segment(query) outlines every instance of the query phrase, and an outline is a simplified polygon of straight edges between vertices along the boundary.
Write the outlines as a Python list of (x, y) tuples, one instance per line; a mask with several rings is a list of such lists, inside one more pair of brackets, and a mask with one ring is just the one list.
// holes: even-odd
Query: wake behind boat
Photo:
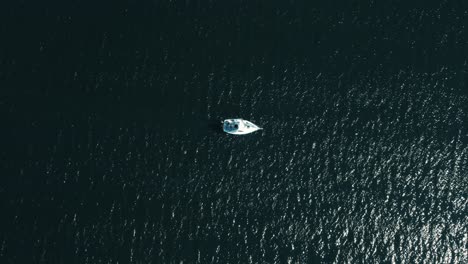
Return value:
[(249, 121), (241, 119), (227, 119), (223, 121), (223, 131), (230, 134), (237, 135), (244, 135), (263, 129)]

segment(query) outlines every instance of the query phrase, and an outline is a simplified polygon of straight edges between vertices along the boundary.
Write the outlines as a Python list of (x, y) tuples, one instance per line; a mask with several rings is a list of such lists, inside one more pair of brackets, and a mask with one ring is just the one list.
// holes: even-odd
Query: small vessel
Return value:
[(241, 119), (237, 118), (239, 119), (227, 119), (223, 121), (223, 131), (230, 134), (237, 135), (244, 135), (263, 129), (249, 121)]

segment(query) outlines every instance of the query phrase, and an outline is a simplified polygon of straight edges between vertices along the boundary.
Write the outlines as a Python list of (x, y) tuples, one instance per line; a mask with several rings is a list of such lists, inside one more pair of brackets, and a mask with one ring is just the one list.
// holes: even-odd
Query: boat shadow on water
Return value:
[(219, 121), (221, 120), (209, 120), (208, 123), (208, 129), (212, 132), (219, 134), (225, 134), (222, 127), (222, 122)]

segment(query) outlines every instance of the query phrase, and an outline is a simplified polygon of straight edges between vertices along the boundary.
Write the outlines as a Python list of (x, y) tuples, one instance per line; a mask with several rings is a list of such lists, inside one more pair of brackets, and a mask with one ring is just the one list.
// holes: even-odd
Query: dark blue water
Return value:
[[(151, 1), (104, 4), (51, 2), (43, 3), (10, 3), (1, 8), (0, 81), (1, 144), (0, 223), (0, 263), (468, 263), (468, 100), (467, 35), (468, 7), (464, 2), (447, 1), (417, 5), (402, 2), (328, 2), (323, 4), (294, 1), (276, 3), (245, 1), (236, 3), (183, 1)], [(220, 120), (240, 116), (265, 128), (249, 136), (230, 136), (220, 131)]]

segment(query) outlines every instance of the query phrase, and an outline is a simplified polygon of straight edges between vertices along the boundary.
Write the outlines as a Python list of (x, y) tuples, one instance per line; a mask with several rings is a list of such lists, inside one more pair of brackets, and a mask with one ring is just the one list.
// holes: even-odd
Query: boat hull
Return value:
[(244, 135), (249, 134), (262, 129), (256, 125), (249, 121), (241, 119), (227, 119), (223, 121), (223, 131), (229, 134), (236, 135)]

